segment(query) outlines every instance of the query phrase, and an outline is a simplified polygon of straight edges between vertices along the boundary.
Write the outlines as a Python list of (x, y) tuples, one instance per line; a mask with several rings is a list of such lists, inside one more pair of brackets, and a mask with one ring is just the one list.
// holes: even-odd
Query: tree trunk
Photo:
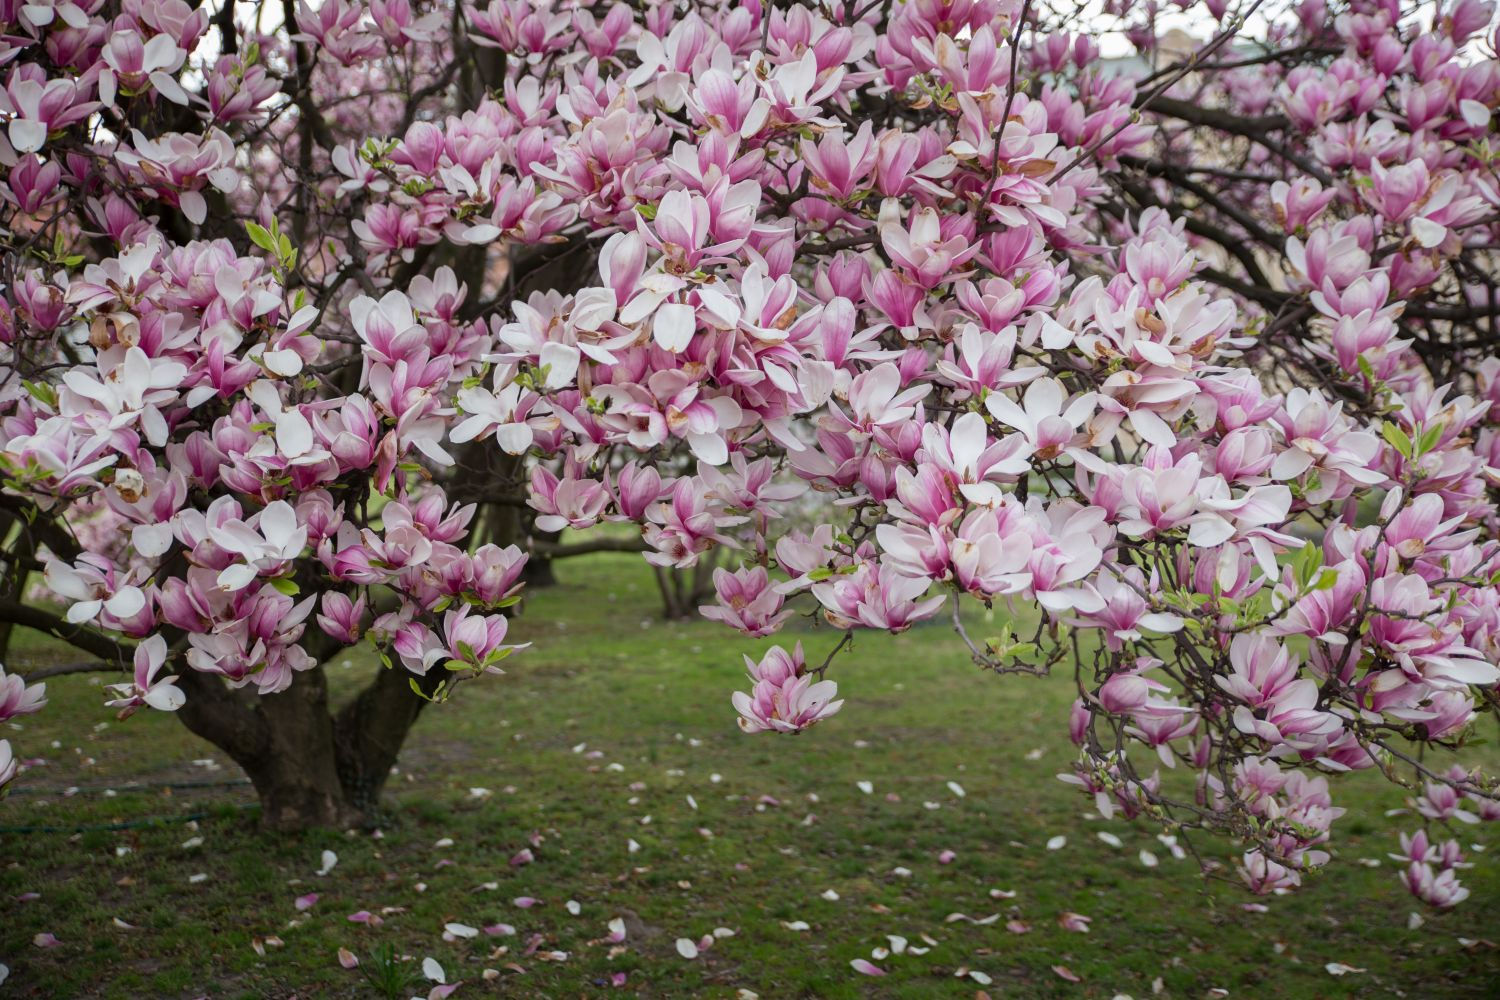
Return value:
[(350, 802), (335, 765), (332, 721), (328, 708), (326, 676), (321, 666), (297, 674), (287, 691), (261, 696), (259, 707), (268, 724), (269, 744), (265, 753), (247, 764), (241, 762), (261, 798), (263, 827), (276, 830), (295, 830), (318, 826), (341, 827), (361, 823), (366, 817)]
[(687, 569), (654, 567), (658, 588), (663, 600), (663, 617), (668, 620), (692, 620), (697, 617), (699, 607), (712, 599), (714, 592), (712, 581), (713, 572), (720, 562), (720, 549), (716, 549), (701, 557), (693, 567)]
[(423, 677), (417, 677), (398, 667), (381, 670), (372, 682), (333, 719), (333, 763), (347, 803), (367, 818), (378, 811), (379, 798), (408, 732), (428, 702), (411, 690), (412, 681), (429, 697), (441, 679), (441, 670), (436, 668)]
[[(523, 578), (527, 586), (532, 589), (555, 586), (557, 582), (553, 558), (545, 550), (539, 551), (533, 547), (524, 570)], [(530, 537), (533, 542), (539, 542), (556, 546), (563, 532), (546, 532), (536, 531), (533, 526)]]
[[(370, 824), (378, 818), (380, 794), (407, 735), (426, 701), (411, 690), (408, 673), (400, 668), (382, 669), (372, 682), (335, 717), (329, 711), (326, 677), (321, 666), (297, 673), (287, 691), (259, 696), (252, 691), (228, 689), (218, 678), (186, 670), (178, 681), (189, 696), (178, 715), (191, 731), (223, 750), (247, 773), (260, 801), (262, 828), (290, 832), (315, 827), (345, 828)], [(426, 691), (440, 678), (415, 678)]]

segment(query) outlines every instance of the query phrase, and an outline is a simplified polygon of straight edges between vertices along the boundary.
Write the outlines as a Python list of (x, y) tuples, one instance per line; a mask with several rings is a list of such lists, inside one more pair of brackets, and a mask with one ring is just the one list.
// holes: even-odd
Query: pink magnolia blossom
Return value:
[(47, 704), (45, 683), (27, 685), (23, 677), (15, 674), (6, 674), (0, 667), (0, 722), (22, 715), (37, 713)]
[(779, 732), (799, 732), (837, 713), (844, 703), (836, 699), (837, 685), (833, 681), (817, 680), (807, 672), (800, 642), (791, 655), (778, 646), (773, 647), (758, 664), (745, 657), (753, 687), (750, 694), (735, 692), (733, 699), (734, 706), (740, 714), (739, 727), (748, 734), (768, 730)]
[(721, 568), (714, 571), (714, 583), (717, 603), (699, 608), (703, 617), (730, 625), (750, 637), (756, 638), (775, 633), (792, 612), (782, 610), (784, 600), (781, 594), (772, 587), (766, 570), (761, 567), (731, 571)]
[(134, 683), (111, 685), (109, 689), (118, 696), (105, 704), (123, 709), (122, 715), (127, 715), (142, 704), (161, 711), (175, 711), (185, 703), (185, 694), (172, 683), (178, 678), (172, 676), (161, 678), (157, 676), (167, 659), (166, 640), (160, 635), (153, 635), (138, 645), (134, 657)]

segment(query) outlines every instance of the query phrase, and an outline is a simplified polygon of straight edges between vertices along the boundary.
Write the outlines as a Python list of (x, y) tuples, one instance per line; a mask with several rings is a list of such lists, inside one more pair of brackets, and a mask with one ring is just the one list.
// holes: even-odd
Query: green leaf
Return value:
[(1439, 423), (1425, 429), (1416, 442), (1413, 457), (1419, 457), (1433, 450), (1437, 445), (1443, 431), (1443, 425)]
[(1395, 424), (1390, 422), (1383, 422), (1381, 429), (1382, 437), (1401, 455), (1409, 460), (1413, 457), (1413, 444), (1409, 436), (1399, 427)]
[(1300, 589), (1305, 589), (1310, 585), (1323, 562), (1322, 553), (1320, 547), (1314, 543), (1308, 542), (1297, 552), (1292, 564), (1295, 579)]
[(23, 385), (30, 395), (49, 408), (55, 408), (57, 399), (55, 388), (45, 383), (28, 381), (23, 381)]
[(294, 597), (300, 592), (300, 588), (296, 582), (291, 577), (280, 577), (271, 580), (271, 585), (279, 592), (290, 597)]
[(254, 244), (269, 253), (276, 253), (276, 242), (270, 232), (265, 228), (254, 222), (247, 222), (245, 225), (247, 233)]

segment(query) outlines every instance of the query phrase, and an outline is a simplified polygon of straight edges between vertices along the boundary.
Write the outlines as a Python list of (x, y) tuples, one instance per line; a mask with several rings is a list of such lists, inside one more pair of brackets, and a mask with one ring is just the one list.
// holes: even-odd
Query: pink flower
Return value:
[(0, 666), (0, 723), (21, 715), (37, 713), (47, 702), (45, 695), (46, 687), (45, 682), (27, 686), (24, 678), (15, 674), (7, 674)]
[(321, 603), (322, 611), (316, 619), (320, 628), (327, 634), (346, 644), (353, 644), (359, 640), (362, 622), (366, 609), (365, 597), (362, 593), (352, 600), (345, 594), (335, 591), (328, 591), (323, 594)]
[(1430, 864), (1414, 862), (1401, 872), (1401, 881), (1413, 895), (1423, 902), (1440, 909), (1453, 907), (1468, 897), (1471, 891), (1460, 883), (1456, 871), (1451, 868), (1436, 873)]
[(923, 289), (931, 289), (942, 283), (953, 280), (953, 272), (977, 253), (979, 247), (959, 230), (944, 234), (945, 222), (959, 223), (961, 217), (942, 217), (933, 208), (921, 208), (916, 211), (905, 228), (893, 223), (882, 225), (880, 229), (881, 241), (896, 266), (903, 269)]
[(535, 519), (538, 529), (544, 531), (559, 531), (570, 527), (576, 530), (587, 528), (597, 523), (609, 501), (609, 495), (603, 483), (597, 480), (572, 478), (571, 474), (560, 480), (539, 465), (532, 469), (532, 494), (529, 504), (541, 514)]
[(1067, 400), (1062, 384), (1053, 379), (1039, 379), (1028, 386), (1023, 398), (1023, 406), (1018, 406), (1001, 393), (991, 393), (986, 400), (987, 409), (996, 419), (1018, 431), (1025, 439), (1030, 453), (1037, 459), (1049, 459), (1055, 457), (1074, 440), (1079, 428), (1092, 416), (1094, 404), (1093, 394), (1087, 393), (1071, 401)]
[(767, 572), (762, 566), (731, 571), (721, 568), (714, 571), (714, 582), (718, 604), (701, 607), (700, 612), (704, 618), (721, 622), (738, 630), (751, 637), (760, 637), (775, 633), (791, 614), (790, 610), (782, 611), (783, 596), (771, 587)]
[(1142, 576), (1139, 569), (1132, 567), (1121, 572), (1116, 571), (1100, 574), (1097, 583), (1085, 588), (1089, 596), (1074, 605), (1080, 613), (1079, 622), (1103, 628), (1106, 647), (1112, 650), (1123, 650), (1125, 642), (1142, 640), (1141, 629), (1168, 634), (1180, 631), (1184, 626), (1182, 619), (1175, 614), (1151, 611), (1144, 595), (1155, 589)]
[(108, 689), (117, 696), (105, 704), (122, 708), (122, 717), (143, 705), (162, 711), (175, 711), (185, 703), (185, 694), (173, 683), (177, 676), (161, 678), (156, 677), (168, 658), (165, 638), (158, 634), (149, 637), (137, 646), (134, 656), (134, 683), (109, 685)]
[(15, 758), (9, 740), (0, 739), (0, 791), (15, 778), (18, 772), (18, 763)]
[(932, 615), (945, 599), (941, 594), (919, 601), (929, 588), (929, 581), (901, 575), (889, 564), (862, 562), (849, 574), (837, 574), (826, 582), (814, 584), (811, 591), (825, 609), (825, 615), (836, 628), (865, 627), (900, 632), (909, 628), (918, 621)]
[(740, 716), (738, 724), (748, 734), (763, 731), (798, 732), (838, 712), (844, 702), (833, 700), (837, 692), (836, 682), (816, 679), (806, 673), (800, 643), (793, 652), (790, 656), (779, 646), (773, 647), (758, 664), (746, 659), (753, 687), (751, 693), (735, 692), (732, 701)]
[(1234, 672), (1228, 676), (1215, 676), (1214, 681), (1229, 694), (1253, 708), (1259, 708), (1276, 700), (1278, 694), (1296, 679), (1299, 665), (1295, 656), (1273, 638), (1263, 633), (1236, 635), (1230, 646), (1230, 659)]
[(1331, 742), (1342, 731), (1343, 723), (1337, 716), (1317, 708), (1319, 694), (1317, 682), (1311, 679), (1303, 679), (1286, 684), (1265, 705), (1260, 716), (1243, 706), (1236, 708), (1233, 717), (1235, 727), (1242, 733), (1256, 736), (1273, 747), (1284, 744), (1295, 750), (1314, 750), (1322, 743)]
[(497, 663), (516, 650), (525, 648), (531, 644), (509, 645), (502, 644), (508, 630), (508, 619), (502, 614), (481, 615), (471, 613), (469, 607), (465, 606), (446, 613), (443, 620), (443, 632), (446, 639), (445, 655), (451, 660), (477, 668), (494, 670)]

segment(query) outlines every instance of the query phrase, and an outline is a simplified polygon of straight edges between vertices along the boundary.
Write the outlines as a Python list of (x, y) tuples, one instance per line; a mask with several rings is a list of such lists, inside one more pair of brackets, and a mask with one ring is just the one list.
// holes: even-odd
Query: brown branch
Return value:
[(128, 668), (122, 663), (112, 663), (104, 661), (81, 661), (36, 669), (21, 675), (24, 682), (31, 683), (59, 676), (82, 673), (101, 672), (121, 672)]
[(69, 623), (64, 618), (42, 609), (7, 599), (0, 599), (0, 620), (8, 621), (45, 633), (68, 643), (76, 648), (106, 660), (113, 659), (123, 663), (133, 658), (134, 646), (116, 641), (101, 632), (86, 626)]
[(1293, 152), (1280, 143), (1270, 138), (1266, 133), (1287, 128), (1288, 121), (1280, 116), (1251, 117), (1201, 105), (1193, 102), (1158, 96), (1151, 103), (1150, 111), (1196, 125), (1200, 125), (1249, 139), (1325, 184), (1333, 183), (1331, 175), (1304, 157)]

